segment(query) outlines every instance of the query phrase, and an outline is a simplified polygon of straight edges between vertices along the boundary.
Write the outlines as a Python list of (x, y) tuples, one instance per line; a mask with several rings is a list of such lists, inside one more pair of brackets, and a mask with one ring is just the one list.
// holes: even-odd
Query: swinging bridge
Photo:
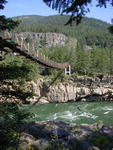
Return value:
[(3, 51), (8, 51), (8, 49), (14, 53), (18, 53), (19, 55), (24, 56), (24, 57), (29, 59), (37, 63), (50, 68), (61, 69), (65, 69), (65, 74), (70, 74), (70, 68), (71, 70), (69, 63), (65, 62), (67, 63), (58, 63), (49, 59), (49, 58), (44, 55), (37, 50), (38, 51), (34, 50), (33, 51), (33, 47), (30, 47), (30, 44), (25, 42), (25, 41), (22, 37), (20, 38), (17, 33), (6, 31), (8, 30), (6, 30), (2, 32), (0, 39), (0, 50)]

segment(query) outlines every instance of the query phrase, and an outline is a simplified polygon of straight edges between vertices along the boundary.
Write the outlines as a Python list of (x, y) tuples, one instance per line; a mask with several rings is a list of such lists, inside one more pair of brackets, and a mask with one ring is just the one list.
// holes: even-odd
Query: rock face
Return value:
[(23, 33), (19, 33), (18, 36), (19, 37), (23, 38), (25, 40), (30, 43), (31, 41), (33, 46), (34, 45), (35, 47), (33, 48), (37, 48), (45, 46), (48, 47), (57, 47), (55, 46), (59, 47), (68, 46), (72, 46), (72, 45), (76, 47), (77, 41), (75, 38), (70, 38), (64, 35), (65, 34), (57, 33), (50, 33), (52, 32), (46, 33), (41, 33), (25, 32), (21, 32)]
[(113, 126), (109, 126), (100, 124), (91, 124), (93, 125), (83, 124), (79, 125), (66, 123), (62, 121), (59, 121), (55, 120), (57, 121), (38, 122), (34, 123), (30, 123), (27, 125), (25, 125), (24, 130), (21, 136), (20, 137), (19, 147), (22, 148), (24, 148), (24, 150), (30, 149), (37, 150), (60, 150), (58, 149), (65, 150), (111, 150), (113, 147)]
[(95, 79), (87, 77), (78, 77), (74, 78), (71, 78), (66, 81), (59, 82), (53, 85), (51, 85), (52, 81), (49, 79), (39, 79), (41, 82), (38, 81), (34, 83), (33, 80), (31, 83), (30, 81), (30, 86), (32, 86), (32, 91), (37, 95), (39, 95), (27, 100), (32, 102), (34, 101), (38, 101), (38, 103), (42, 103), (40, 104), (51, 102), (61, 102), (78, 101), (98, 101), (113, 100), (113, 95), (112, 97), (113, 90), (112, 85), (111, 85), (107, 82), (105, 83), (106, 78), (105, 80), (104, 78), (102, 82), (100, 82), (96, 77)]
[[(75, 77), (69, 77), (69, 79), (62, 79), (62, 81), (58, 81), (58, 82), (53, 84), (53, 82), (51, 79), (43, 77), (44, 78), (40, 78), (35, 81), (32, 81), (28, 82), (22, 87), (24, 91), (29, 91), (35, 95), (31, 97), (29, 96), (23, 100), (26, 100), (21, 102), (24, 103), (32, 103), (41, 104), (45, 104), (53, 102), (60, 102), (79, 101), (112, 101), (113, 99), (113, 84), (110, 82), (105, 78), (104, 77), (102, 81), (99, 80), (99, 78), (94, 78), (81, 76), (77, 76)], [(8, 89), (13, 92), (15, 91), (10, 86), (2, 85), (1, 89), (3, 92), (3, 93)], [(22, 100), (14, 96), (10, 98), (10, 96), (6, 99), (9, 101), (13, 100), (11, 101), (18, 102)], [(4, 95), (0, 95), (0, 101), (4, 101), (3, 96)]]

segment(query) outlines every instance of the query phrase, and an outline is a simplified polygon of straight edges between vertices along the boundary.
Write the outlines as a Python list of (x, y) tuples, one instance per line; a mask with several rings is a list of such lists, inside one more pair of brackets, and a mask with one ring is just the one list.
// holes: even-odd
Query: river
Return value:
[(31, 113), (34, 113), (33, 120), (35, 121), (39, 121), (56, 120), (61, 120), (67, 122), (75, 123), (78, 124), (85, 123), (89, 124), (96, 123), (102, 123), (106, 124), (111, 125), (113, 124), (113, 102), (72, 102), (68, 103), (53, 103), (42, 105), (34, 105), (36, 106), (24, 105)]

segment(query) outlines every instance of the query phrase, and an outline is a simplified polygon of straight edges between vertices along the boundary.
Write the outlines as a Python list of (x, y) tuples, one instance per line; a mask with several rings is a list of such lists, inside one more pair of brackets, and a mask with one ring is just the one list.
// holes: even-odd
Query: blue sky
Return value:
[[(8, 0), (8, 2), (5, 6), (5, 9), (0, 11), (0, 15), (5, 15), (7, 17), (11, 17), (23, 15), (33, 15), (31, 14), (46, 16), (51, 15), (58, 14), (57, 11), (53, 10), (47, 6), (45, 5), (47, 4), (43, 3), (43, 0)], [(90, 10), (90, 14), (89, 12), (86, 16), (100, 19), (109, 23), (111, 23), (111, 18), (113, 18), (113, 7), (111, 6), (107, 6), (107, 8), (100, 8), (102, 9), (95, 7), (96, 1), (97, 0), (93, 0), (93, 4), (89, 6)]]

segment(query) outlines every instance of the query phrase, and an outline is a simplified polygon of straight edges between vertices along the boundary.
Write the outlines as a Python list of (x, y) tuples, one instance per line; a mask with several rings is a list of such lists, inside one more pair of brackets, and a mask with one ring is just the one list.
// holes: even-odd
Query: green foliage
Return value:
[(8, 29), (9, 30), (13, 29), (19, 25), (19, 21), (15, 21), (10, 18), (6, 18), (5, 16), (0, 16), (0, 20), (1, 22), (0, 26), (0, 30), (4, 30)]
[(103, 150), (107, 147), (108, 144), (110, 148), (110, 144), (112, 148), (112, 140), (108, 135), (99, 133), (94, 133), (96, 134), (92, 135), (91, 140), (95, 146), (96, 146)]
[[(0, 30), (4, 30), (8, 29), (9, 30), (13, 29), (19, 25), (19, 21), (15, 21), (10, 18), (6, 18), (3, 14), (1, 17), (0, 15)], [(7, 2), (7, 0), (0, 0), (0, 9), (4, 9), (4, 6)]]
[[(22, 106), (21, 108), (21, 105), (18, 105), (14, 103), (1, 103), (0, 106), (0, 111), (1, 109), (0, 114), (0, 123), (1, 121), (7, 123), (5, 124), (9, 124), (9, 126), (13, 126), (11, 124), (19, 126), (19, 124), (23, 124), (26, 120), (27, 119), (31, 117), (31, 116), (28, 111), (29, 110), (25, 110)], [(15, 128), (15, 127), (16, 126), (12, 127)]]
[(110, 68), (110, 57), (109, 56), (110, 50), (106, 49), (99, 49), (95, 47), (94, 48), (92, 52), (91, 50), (91, 59), (90, 70), (93, 74), (93, 72), (102, 73), (110, 73), (109, 66)]
[(26, 122), (28, 118), (31, 118), (31, 114), (26, 110), (16, 104), (12, 103), (3, 103), (1, 104), (0, 105), (0, 134), (1, 138), (0, 145), (0, 149), (5, 150), (6, 148), (13, 147), (16, 149), (18, 147), (18, 143), (20, 135), (20, 133), (21, 133), (23, 129), (22, 130), (22, 125)]
[(76, 66), (74, 66), (74, 70), (80, 74), (85, 74), (85, 71), (86, 73), (89, 69), (90, 57), (89, 52), (83, 49), (83, 47), (81, 47), (78, 43), (77, 48), (75, 54), (75, 59), (74, 60), (76, 61), (72, 62), (75, 64), (72, 64)]
[(76, 72), (80, 74), (95, 75), (100, 73), (107, 74), (113, 74), (113, 70), (112, 68), (113, 64), (113, 60), (112, 55), (113, 51), (112, 47), (111, 49), (107, 49), (106, 47), (106, 49), (100, 48), (94, 46), (92, 49), (93, 50), (85, 50), (81, 47), (80, 46), (76, 48), (75, 55), (73, 63), (72, 61), (73, 72)]
[(111, 33), (112, 35), (113, 33), (113, 26), (111, 26), (110, 25), (109, 30)]
[(6, 55), (5, 55), (3, 60), (1, 61), (0, 62), (0, 70), (1, 74), (0, 75), (1, 81), (3, 80), (10, 79), (15, 80), (19, 80), (20, 82), (24, 81), (28, 81), (34, 79), (38, 77), (39, 73), (38, 65), (31, 62), (27, 60), (23, 59), (18, 56), (14, 56), (10, 54)]

